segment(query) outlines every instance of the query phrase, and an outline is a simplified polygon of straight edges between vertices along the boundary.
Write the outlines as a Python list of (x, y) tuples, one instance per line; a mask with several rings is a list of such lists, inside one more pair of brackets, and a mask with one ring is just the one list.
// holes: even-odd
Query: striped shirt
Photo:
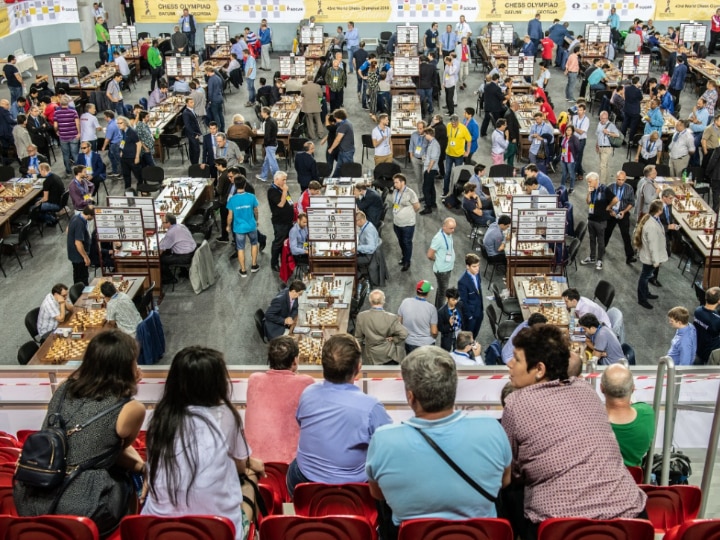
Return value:
[(79, 117), (75, 109), (67, 107), (58, 107), (54, 113), (54, 121), (57, 125), (58, 134), (61, 142), (66, 142), (71, 141), (77, 138), (79, 134), (77, 123), (79, 122)]

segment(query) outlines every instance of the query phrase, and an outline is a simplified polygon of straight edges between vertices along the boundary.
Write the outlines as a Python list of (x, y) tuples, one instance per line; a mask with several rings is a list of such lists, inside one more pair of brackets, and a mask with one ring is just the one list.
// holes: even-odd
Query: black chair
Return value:
[(471, 225), (471, 230), (469, 236), (472, 240), (471, 249), (475, 249), (478, 242), (481, 246), (483, 243), (479, 241), (483, 238), (484, 234), (482, 230), (482, 225), (475, 222), (470, 212), (464, 209), (463, 208), (463, 212), (467, 221)]
[(189, 166), (188, 172), (188, 176), (192, 178), (210, 178), (211, 176), (210, 171), (210, 167), (203, 167), (199, 164), (195, 164)]
[(150, 37), (150, 33), (148, 32), (139, 32), (137, 35), (137, 39), (139, 40), (143, 40), (148, 38)]
[(688, 182), (690, 179), (690, 175), (692, 175), (692, 180), (695, 184), (694, 187), (695, 191), (709, 202), (710, 192), (710, 186), (707, 182), (703, 168), (696, 166), (688, 167), (684, 170), (688, 177)]
[(172, 281), (172, 292), (174, 292), (175, 286), (178, 281), (178, 270), (184, 270), (189, 273), (190, 268), (193, 260), (187, 261), (189, 262), (179, 263), (173, 264), (169, 266), (169, 270), (171, 273), (173, 278)]
[(644, 167), (646, 166), (641, 163), (637, 162), (627, 161), (622, 166), (622, 171), (625, 172), (628, 178), (633, 178), (639, 181), (644, 175)]
[(267, 338), (264, 327), (264, 311), (261, 309), (256, 309), (254, 316), (255, 325), (258, 332), (263, 343), (267, 343)]
[(563, 263), (563, 274), (566, 279), (569, 287), (569, 278), (567, 272), (568, 266), (574, 265), (576, 272), (577, 270), (577, 257), (581, 245), (581, 241), (577, 238), (573, 238), (568, 246), (566, 243), (566, 249), (568, 254), (567, 258)]
[(23, 365), (27, 365), (28, 363), (37, 352), (39, 349), (39, 344), (34, 341), (28, 341), (22, 345), (19, 349), (17, 354), (17, 358), (18, 364)]
[(392, 191), (393, 187), (393, 181), (392, 179), (394, 175), (400, 173), (402, 169), (397, 163), (380, 163), (375, 167), (373, 171), (374, 185), (378, 186), (378, 187)]
[(289, 150), (281, 139), (277, 141), (276, 156), (276, 160), (278, 161), (278, 165), (281, 158), (285, 158), (285, 162), (286, 172), (289, 168), (290, 158), (290, 154)]
[(392, 32), (388, 31), (382, 31), (379, 38), (378, 43), (385, 49), (392, 35)]
[(243, 139), (228, 139), (232, 142), (236, 143), (240, 151), (244, 153), (245, 157), (245, 162), (252, 166), (254, 161), (253, 150), (253, 141), (247, 137)]
[[(496, 269), (499, 266), (504, 266), (499, 262), (493, 262), (489, 261), (489, 257), (485, 246), (481, 242), (480, 246), (481, 256), (485, 260), (486, 266), (483, 275), (485, 277), (487, 273), (488, 268), (492, 267), (492, 271), (489, 279), (491, 283)], [(475, 241), (472, 242), (475, 243)]]
[(170, 148), (179, 149), (181, 157), (181, 162), (184, 166), (184, 158), (186, 154), (189, 156), (186, 140), (177, 135), (171, 134), (160, 134), (159, 141), (168, 160), (170, 157)]
[(309, 140), (309, 139), (301, 137), (291, 137), (289, 143), (290, 149), (289, 147), (290, 152), (289, 159), (293, 159), (295, 154), (301, 152), (305, 151), (304, 146)]
[(615, 295), (615, 289), (613, 285), (608, 282), (604, 280), (600, 280), (595, 288), (593, 300), (598, 300), (604, 306), (606, 311), (610, 309)]
[(497, 330), (497, 338), (503, 346), (510, 337), (519, 324), (519, 323), (513, 320), (505, 320), (500, 323)]
[(592, 117), (593, 108), (596, 103), (600, 106), (602, 106), (603, 99), (607, 99), (609, 101), (612, 95), (612, 90), (604, 90), (602, 91), (595, 92), (590, 102), (590, 109), (589, 113)]
[(497, 338), (497, 334), (498, 320), (497, 312), (492, 304), (488, 304), (485, 310), (487, 318), (490, 324), (493, 337)]
[(696, 297), (700, 305), (704, 305), (706, 302), (706, 294), (704, 288), (703, 288), (701, 283), (695, 282), (694, 281), (693, 286)]
[(369, 134), (361, 134), (362, 148), (362, 158), (361, 162), (364, 163), (364, 159), (368, 156), (368, 150), (374, 150), (374, 146), (372, 140), (372, 136)]
[(0, 182), (6, 182), (16, 177), (15, 171), (13, 167), (9, 165), (0, 165)]
[(158, 191), (162, 190), (162, 183), (164, 179), (165, 173), (164, 169), (162, 167), (154, 166), (146, 166), (141, 170), (142, 182), (137, 185), (137, 189), (139, 193), (145, 193), (149, 194)]
[(656, 163), (655, 167), (657, 174), (657, 176), (664, 177), (669, 177), (671, 173), (669, 165), (657, 164)]
[(510, 297), (504, 300), (502, 299), (500, 290), (497, 284), (491, 283), (490, 286), (490, 290), (493, 295), (497, 306), (503, 314), (509, 319), (515, 319), (523, 316), (522, 314), (519, 302), (517, 298)]
[(640, 132), (634, 134), (632, 141), (629, 142), (627, 146), (627, 153), (626, 158), (628, 161), (632, 159), (632, 150), (638, 146), (639, 142), (644, 133)]
[(37, 326), (39, 315), (40, 308), (38, 307), (29, 311), (26, 315), (24, 321), (25, 326), (28, 332), (34, 341), (38, 343), (42, 343), (41, 342), (40, 336), (38, 336)]
[(489, 170), (488, 177), (511, 177), (515, 176), (515, 169), (513, 166), (506, 164), (500, 164), (496, 165), (492, 165)]
[(366, 279), (360, 283), (360, 289), (358, 295), (354, 298), (351, 301), (348, 326), (348, 333), (354, 333), (356, 319), (362, 307), (369, 292), (371, 286), (369, 280)]
[(214, 226), (218, 226), (215, 220), (215, 211), (221, 207), (218, 202), (214, 200), (203, 203), (199, 208), (200, 212), (189, 217), (185, 220), (185, 224), (192, 233), (202, 233), (205, 239), (209, 239), (212, 230)]
[(682, 267), (681, 274), (684, 274), (690, 265), (696, 265), (697, 268), (693, 278), (692, 283), (696, 281), (698, 275), (704, 266), (705, 260), (704, 256), (693, 246), (687, 238), (683, 236), (680, 241), (683, 248), (683, 251), (680, 257), (678, 268)]
[(71, 286), (68, 292), (68, 296), (71, 303), (75, 304), (78, 299), (82, 294), (84, 287), (85, 289), (85, 284), (82, 282), (78, 282)]
[(138, 311), (143, 318), (143, 319), (147, 317), (154, 308), (154, 299), (153, 294), (156, 283), (153, 281), (143, 294), (141, 299), (138, 305), (137, 304)]
[(29, 239), (30, 228), (33, 224), (33, 220), (28, 220), (28, 222), (22, 227), (18, 233), (11, 234), (5, 237), (4, 240), (3, 245), (12, 248), (19, 264), (22, 270), (23, 266), (19, 254), (22, 248), (26, 248), (32, 259), (33, 256)]
[(575, 228), (574, 233), (574, 237), (578, 239), (581, 243), (584, 238), (587, 232), (587, 222), (584, 220), (579, 220)]
[(340, 166), (339, 172), (339, 176), (342, 177), (358, 178), (362, 177), (362, 164), (353, 162), (351, 163), (345, 163)]
[(326, 178), (332, 174), (332, 171), (326, 162), (316, 162), (316, 166), (319, 180), (320, 180), (322, 184), (322, 179)]

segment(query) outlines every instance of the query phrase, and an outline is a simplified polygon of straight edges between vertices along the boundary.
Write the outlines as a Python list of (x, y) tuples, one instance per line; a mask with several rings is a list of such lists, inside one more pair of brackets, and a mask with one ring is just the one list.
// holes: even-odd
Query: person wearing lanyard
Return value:
[(609, 122), (609, 115), (607, 111), (601, 111), (599, 119), (599, 123), (596, 129), (596, 150), (600, 158), (599, 180), (601, 182), (607, 178), (609, 161), (613, 153), (613, 149), (610, 143), (609, 135), (618, 136), (620, 135), (618, 128), (613, 124)]
[(357, 235), (357, 246), (358, 256), (357, 261), (358, 267), (363, 266), (368, 266), (372, 260), (374, 254), (380, 244), (380, 239), (377, 230), (371, 222), (367, 220), (367, 215), (363, 212), (358, 210), (356, 213), (356, 229), (359, 228)]
[(585, 265), (596, 264), (596, 270), (603, 270), (603, 259), (605, 251), (605, 230), (607, 225), (608, 211), (608, 205), (610, 198), (607, 188), (600, 181), (599, 174), (592, 172), (587, 174), (586, 178), (588, 185), (588, 192), (586, 197), (586, 201), (588, 205), (588, 233), (590, 248), (590, 252), (589, 256), (582, 260), (580, 264)]
[(308, 218), (305, 213), (298, 214), (296, 223), (291, 229), (289, 233), (289, 243), (290, 249), (295, 261), (296, 265), (309, 265), (308, 256), (309, 251), (308, 236), (308, 230), (307, 228)]
[(420, 209), (420, 204), (416, 193), (411, 189), (407, 187), (407, 180), (405, 176), (401, 174), (396, 174), (393, 178), (394, 191), (393, 194), (393, 228), (401, 249), (402, 257), (399, 263), (402, 267), (401, 271), (406, 272), (410, 266), (413, 248), (413, 239), (416, 221), (416, 214)]
[(590, 126), (590, 120), (586, 113), (586, 105), (583, 103), (577, 104), (578, 114), (573, 116), (572, 120), (572, 124), (575, 129), (574, 135), (577, 139), (579, 144), (577, 155), (575, 157), (575, 171), (576, 177), (583, 178), (585, 172), (582, 166), (584, 151), (587, 140), (587, 136)]
[(462, 331), (462, 318), (458, 304), (460, 296), (457, 287), (451, 287), (445, 290), (445, 296), (446, 302), (437, 310), (438, 314), (438, 329), (441, 335), (440, 347), (449, 352), (454, 349), (457, 336)]
[(75, 210), (79, 211), (85, 208), (86, 206), (96, 204), (92, 197), (92, 187), (87, 179), (85, 171), (85, 166), (81, 165), (75, 165), (73, 169), (74, 180), (70, 183), (68, 190)]
[(383, 113), (377, 116), (378, 125), (373, 130), (371, 136), (374, 149), (374, 161), (376, 166), (382, 163), (392, 163), (393, 159), (391, 144), (391, 134), (389, 126), (389, 119), (388, 114)]
[(643, 165), (656, 165), (658, 153), (662, 146), (662, 144), (659, 140), (660, 137), (658, 131), (651, 131), (649, 134), (643, 135), (638, 144), (638, 149), (636, 155), (637, 162)]
[(453, 52), (457, 45), (457, 34), (453, 30), (452, 25), (446, 25), (446, 32), (442, 34), (440, 42), (441, 48), (441, 54), (446, 56)]
[(39, 153), (36, 145), (32, 144), (27, 146), (27, 155), (20, 160), (20, 166), (19, 171), (21, 176), (26, 177), (38, 174), (40, 163), (48, 163), (49, 161), (47, 157)]
[(218, 131), (215, 136), (214, 147), (214, 158), (224, 158), (229, 168), (237, 167), (244, 159), (242, 154), (237, 144), (227, 138), (226, 134)]
[(199, 163), (200, 153), (200, 141), (202, 134), (198, 120), (194, 112), (194, 102), (192, 98), (188, 97), (184, 99), (186, 106), (182, 113), (182, 117), (184, 125), (184, 133), (188, 142), (188, 152), (190, 163), (195, 166)]
[[(680, 226), (675, 219), (672, 213), (672, 204), (676, 194), (672, 188), (665, 188), (660, 193), (660, 199), (663, 203), (663, 210), (659, 216), (659, 220), (665, 232), (666, 250), (669, 258), (671, 251), (671, 246), (674, 240), (675, 235), (679, 235)], [(649, 283), (657, 287), (662, 287), (658, 279), (659, 273), (659, 267), (655, 267)]]
[(80, 145), (80, 152), (76, 160), (76, 164), (84, 166), (86, 178), (92, 179), (93, 187), (92, 195), (96, 195), (100, 185), (106, 180), (106, 167), (100, 155), (92, 150), (91, 141), (82, 141)]
[(676, 177), (680, 177), (687, 166), (691, 155), (695, 153), (695, 146), (694, 139), (690, 131), (686, 127), (685, 121), (681, 120), (677, 120), (675, 127), (675, 132), (669, 145), (669, 163), (671, 176)]
[[(709, 162), (714, 150), (720, 147), (720, 114), (718, 114), (704, 131), (701, 140), (701, 145), (704, 156), (702, 162), (702, 168), (709, 173), (713, 170), (708, 167)], [(717, 204), (713, 204), (713, 208), (717, 208)], [(713, 195), (715, 195), (715, 191), (713, 191)]]
[(438, 163), (440, 159), (441, 151), (440, 145), (435, 138), (435, 130), (431, 127), (424, 129), (424, 135), (427, 145), (423, 159), (422, 189), (423, 193), (425, 208), (419, 213), (423, 215), (432, 213), (433, 209), (437, 209), (435, 183), (439, 173)]
[(283, 243), (287, 237), (295, 219), (293, 201), (288, 192), (287, 177), (287, 173), (278, 170), (273, 177), (273, 182), (269, 187), (267, 191), (267, 198), (271, 213), (271, 221), (273, 226), (274, 236), (271, 251), (271, 267), (273, 271), (279, 272), (280, 257)]
[(460, 43), (457, 47), (456, 52), (460, 60), (459, 79), (459, 89), (463, 91), (466, 87), (465, 81), (469, 73), (469, 65), (471, 61), (471, 53), (468, 44), (468, 37), (463, 36)]
[(196, 28), (194, 16), (190, 14), (188, 9), (185, 8), (179, 22), (182, 32), (186, 36), (188, 44), (188, 54), (195, 54), (195, 42)]
[(483, 244), (487, 252), (488, 258), (488, 262), (506, 266), (506, 247), (510, 237), (511, 217), (504, 214), (499, 217), (497, 221), (490, 224), (483, 238)]
[(481, 279), (479, 274), (480, 264), (480, 258), (474, 253), (470, 253), (465, 256), (466, 270), (458, 281), (458, 289), (461, 301), (461, 313), (463, 330), (470, 331), (473, 333), (473, 337), (477, 338), (483, 319), (483, 301), (481, 283)]
[(485, 365), (481, 355), (481, 346), (474, 338), (471, 332), (465, 331), (461, 331), (457, 336), (456, 346), (454, 351), (451, 352), (451, 356), (457, 366), (472, 366)]
[(616, 175), (616, 183), (608, 187), (611, 194), (612, 198), (608, 204), (607, 209), (612, 219), (608, 219), (604, 235), (604, 240), (605, 246), (607, 246), (616, 225), (619, 227), (624, 246), (627, 265), (637, 262), (631, 240), (630, 229), (630, 214), (635, 204), (635, 194), (632, 186), (626, 183), (626, 173), (623, 171), (618, 171)]
[(450, 122), (447, 127), (447, 141), (445, 167), (445, 172), (442, 197), (445, 198), (449, 195), (450, 178), (453, 166), (458, 165), (463, 165), (465, 157), (469, 156), (472, 142), (472, 138), (469, 131), (466, 126), (460, 123), (458, 115), (451, 115)]
[(453, 269), (455, 261), (455, 253), (453, 240), (453, 236), (456, 226), (456, 221), (452, 218), (446, 218), (443, 223), (441, 228), (432, 239), (430, 246), (427, 252), (427, 256), (433, 263), (433, 271), (437, 279), (437, 283), (435, 301), (435, 307), (440, 309), (445, 299), (445, 292), (448, 287), (451, 273)]

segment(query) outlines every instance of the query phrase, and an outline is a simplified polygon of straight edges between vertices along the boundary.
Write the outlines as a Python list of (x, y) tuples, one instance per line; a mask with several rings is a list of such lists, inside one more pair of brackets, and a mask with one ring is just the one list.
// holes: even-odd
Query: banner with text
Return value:
[(657, 0), (655, 11), (655, 21), (666, 21), (670, 20), (687, 22), (692, 21), (703, 23), (707, 23), (715, 12), (718, 7), (718, 2), (686, 0)]
[[(611, 13), (611, 8), (615, 7), (622, 22), (620, 27), (629, 26), (630, 22), (636, 18), (643, 20), (651, 18), (655, 12), (655, 2), (651, 0), (639, 0), (635, 2), (602, 2), (582, 0), (549, 0), (534, 2), (525, 2), (518, 0), (507, 0), (503, 2), (495, 0), (480, 3), (479, 19), (483, 21), (502, 22), (528, 21), (540, 12), (544, 30), (551, 25), (552, 19), (557, 18), (562, 21), (579, 22), (606, 22)], [(521, 37), (524, 32), (517, 31)]]
[(8, 8), (4, 5), (0, 5), (0, 38), (7, 36), (10, 32), (10, 26)]
[[(79, 23), (78, 5), (76, 0), (30, 0), (7, 5), (7, 10), (9, 22), (9, 29), (10, 33), (30, 27), (66, 23)], [(0, 33), (2, 30), (2, 22), (0, 19)]]

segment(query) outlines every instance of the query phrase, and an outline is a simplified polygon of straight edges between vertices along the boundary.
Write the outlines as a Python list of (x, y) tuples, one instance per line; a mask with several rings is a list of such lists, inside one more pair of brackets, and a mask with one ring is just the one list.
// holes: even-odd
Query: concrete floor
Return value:
[[(260, 257), (260, 272), (242, 280), (237, 273), (237, 262), (228, 260), (230, 246), (211, 242), (218, 274), (217, 284), (196, 296), (185, 279), (177, 285), (174, 292), (167, 290), (160, 312), (166, 334), (167, 352), (163, 362), (169, 363), (174, 353), (187, 345), (200, 344), (223, 350), (229, 364), (265, 364), (265, 349), (255, 329), (252, 315), (257, 308), (266, 308), (281, 284), (276, 274), (269, 269), (269, 248)], [(678, 259), (674, 255), (662, 268), (659, 279), (665, 287), (653, 291), (661, 295), (653, 311), (645, 311), (636, 304), (636, 285), (641, 264), (626, 265), (620, 237), (617, 231), (608, 246), (604, 270), (581, 266), (569, 270), (571, 284), (590, 298), (599, 279), (609, 280), (616, 288), (615, 306), (624, 313), (627, 342), (635, 348), (638, 364), (652, 364), (667, 351), (673, 334), (665, 315), (671, 307), (683, 305), (692, 310), (697, 304), (690, 282), (696, 268), (682, 275), (678, 269)], [(33, 258), (23, 255), (23, 270), (12, 257), (3, 256), (3, 264), (9, 276), (2, 281), (0, 339), (4, 345), (0, 358), (0, 364), (15, 364), (17, 350), (29, 337), (23, 322), (26, 312), (39, 305), (54, 283), (61, 282), (71, 285), (71, 266), (66, 257), (64, 234), (51, 228), (42, 238), (34, 232), (31, 238)], [(399, 247), (390, 227), (385, 227), (383, 248), (392, 274), (385, 290), (388, 310), (395, 312), (403, 298), (414, 294), (414, 283), (422, 279), (434, 280), (431, 263), (424, 254), (444, 218), (451, 214), (457, 218), (456, 247), (458, 253), (469, 252), (468, 226), (462, 215), (442, 209), (432, 215), (419, 216), (414, 241), (415, 251), (411, 268), (407, 273), (398, 273), (394, 264), (399, 258)], [(356, 161), (361, 160), (361, 135), (370, 132), (374, 125), (360, 105), (355, 92), (355, 75), (350, 75), (344, 104), (355, 129)], [(226, 97), (226, 124), (230, 125), (232, 114), (243, 113), (250, 122), (255, 120), (254, 112), (243, 106), (247, 99), (245, 87)], [(261, 229), (267, 234), (272, 232), (265, 191), (253, 177), (260, 171), (257, 166), (248, 171), (248, 176), (255, 185), (260, 203)], [(564, 96), (565, 76), (553, 67), (549, 93), (557, 107), (556, 114), (566, 107)], [(481, 81), (480, 71), (471, 71), (467, 90), (459, 93), (459, 111), (468, 106), (476, 107), (475, 89)], [(586, 219), (585, 186), (581, 184), (571, 196), (575, 209), (575, 220)], [(164, 165), (167, 177), (187, 175), (188, 161), (183, 166), (176, 151)], [(133, 91), (125, 94), (125, 103), (136, 103), (139, 98), (147, 95), (150, 78), (143, 78)], [(595, 138), (591, 134), (584, 165), (587, 171), (597, 170), (598, 158), (591, 148)], [(482, 139), (474, 160), (489, 164), (489, 137)], [(616, 150), (611, 162), (613, 170), (619, 169), (625, 160), (626, 148)], [(81, 54), (79, 65), (92, 66), (98, 57), (94, 51)], [(291, 194), (296, 200), (300, 192), (291, 163), (289, 170)], [(484, 322), (479, 339), (485, 348), (491, 341), (490, 325)], [(690, 110), (695, 100), (693, 93), (685, 92), (681, 97), (684, 111)], [(37, 57), (40, 73), (49, 73), (49, 57)], [(112, 194), (122, 194), (122, 181), (107, 182)], [(451, 281), (456, 281), (464, 270), (459, 256)], [(588, 255), (587, 239), (578, 256), (578, 262)], [(412, 188), (416, 186), (411, 167), (405, 167)], [(315, 150), (319, 161), (324, 161), (325, 146)], [(7, 97), (8, 91), (4, 86), (0, 91), (0, 97)], [(54, 171), (62, 173), (62, 164), (55, 163)], [(551, 176), (557, 186), (560, 180), (559, 173)], [(598, 120), (595, 116), (590, 127), (593, 132)], [(496, 275), (494, 281), (502, 285), (501, 276)], [(278, 65), (277, 52), (273, 59), (274, 67)], [(487, 298), (488, 281), (483, 279)], [(372, 167), (372, 157), (364, 163)]]

